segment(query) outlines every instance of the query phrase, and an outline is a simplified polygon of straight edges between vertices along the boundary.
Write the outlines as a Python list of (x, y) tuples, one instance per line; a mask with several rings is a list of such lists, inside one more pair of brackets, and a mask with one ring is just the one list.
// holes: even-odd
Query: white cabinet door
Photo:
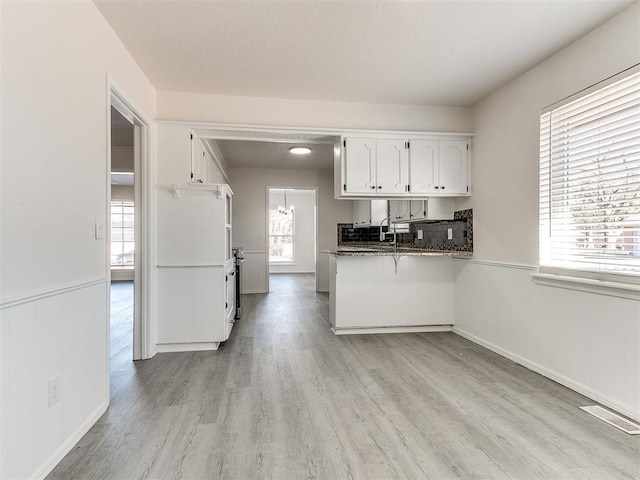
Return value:
[(389, 200), (389, 206), (390, 218), (391, 222), (396, 222), (405, 221), (409, 220), (410, 210), (410, 200)]
[(409, 214), (410, 220), (420, 220), (426, 218), (426, 205), (424, 200), (411, 200), (409, 207)]
[(464, 141), (440, 141), (439, 156), (439, 193), (444, 194), (468, 194), (468, 142)]
[(439, 193), (438, 185), (439, 171), (439, 142), (436, 140), (411, 140), (409, 152), (409, 170), (410, 194), (421, 195), (435, 193)]
[(205, 183), (206, 179), (205, 177), (206, 165), (208, 158), (207, 159), (208, 154), (202, 142), (199, 138), (192, 141), (192, 150), (191, 179), (191, 183)]
[(398, 140), (394, 139), (390, 140), (377, 140), (376, 172), (377, 170), (377, 193), (381, 194), (398, 193), (406, 193), (409, 182), (409, 164), (408, 145), (405, 140)]
[(354, 212), (354, 226), (357, 227), (380, 226), (382, 221), (387, 218), (387, 200), (355, 200), (353, 204)]
[(235, 314), (235, 289), (236, 283), (235, 276), (236, 272), (232, 269), (226, 273), (225, 278), (226, 279), (225, 286), (225, 321), (224, 328), (225, 342), (229, 337), (233, 325)]
[(376, 181), (376, 140), (368, 138), (349, 138), (345, 140), (345, 192), (350, 193), (354, 193), (371, 194), (376, 193), (377, 188)]

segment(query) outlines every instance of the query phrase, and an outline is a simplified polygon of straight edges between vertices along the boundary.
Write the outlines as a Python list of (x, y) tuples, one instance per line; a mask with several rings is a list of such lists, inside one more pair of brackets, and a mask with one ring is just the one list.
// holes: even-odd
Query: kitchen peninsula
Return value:
[(391, 249), (357, 249), (353, 247), (330, 252), (330, 323), (335, 334), (449, 331), (454, 322), (455, 284), (453, 258), (471, 258), (470, 252), (424, 251), (401, 249), (395, 251)]
[(411, 224), (408, 232), (396, 235), (394, 244), (380, 240), (380, 234), (387, 228), (357, 228), (348, 224), (338, 224), (338, 249), (330, 252), (329, 261), (330, 323), (335, 334), (421, 332), (450, 330), (454, 322), (455, 296), (455, 281), (454, 258), (471, 258), (473, 247), (473, 222), (472, 211), (455, 212), (454, 219), (450, 221)]

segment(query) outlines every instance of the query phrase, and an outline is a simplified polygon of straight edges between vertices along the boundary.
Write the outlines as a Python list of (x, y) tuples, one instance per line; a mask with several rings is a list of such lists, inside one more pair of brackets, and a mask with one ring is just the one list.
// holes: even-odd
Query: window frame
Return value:
[[(292, 216), (291, 217), (291, 235), (272, 235), (270, 232), (267, 239), (268, 241), (267, 245), (270, 251), (271, 241), (271, 237), (291, 237), (292, 251), (292, 256), (291, 260), (271, 260), (270, 252), (267, 252), (269, 266), (270, 265), (276, 266), (281, 265), (295, 265), (296, 259), (295, 236), (295, 209), (290, 209), (288, 215)], [(269, 207), (269, 225), (271, 218), (271, 211), (276, 211), (279, 209), (277, 207), (273, 208)], [(268, 232), (272, 231), (269, 227)]]
[[(134, 270), (135, 266), (135, 202), (131, 200), (127, 200), (111, 199), (109, 214), (109, 226), (110, 230), (109, 243), (109, 251), (110, 269), (113, 271), (119, 271)], [(122, 230), (122, 241), (114, 241), (113, 229), (113, 212), (114, 206), (123, 208), (126, 207), (131, 207), (132, 210), (133, 220), (131, 227), (125, 227), (124, 223), (117, 229)], [(124, 246), (127, 243), (133, 243), (134, 247), (133, 259), (131, 263), (122, 264), (112, 263), (113, 247), (113, 243), (119, 243)], [(130, 229), (133, 236), (133, 241), (124, 241), (124, 229)], [(123, 247), (122, 251), (122, 255), (126, 254)]]
[[(550, 210), (553, 197), (550, 186), (551, 174), (551, 147), (546, 147), (544, 143), (545, 137), (542, 131), (543, 119), (553, 111), (560, 109), (564, 106), (582, 99), (613, 84), (624, 80), (640, 73), (640, 63), (623, 71), (547, 107), (540, 112), (540, 134), (539, 143), (540, 153), (539, 166), (540, 170), (539, 187), (539, 248), (538, 273), (534, 275), (537, 283), (554, 286), (561, 286), (560, 283), (571, 284), (567, 288), (592, 291), (596, 286), (612, 288), (614, 296), (624, 296), (629, 294), (620, 295), (620, 290), (632, 290), (631, 297), (636, 298), (640, 292), (640, 266), (632, 265), (629, 270), (614, 270), (612, 262), (600, 267), (594, 262), (590, 265), (569, 265), (566, 259), (564, 264), (557, 259), (550, 258), (550, 254), (553, 243), (550, 234), (544, 233), (545, 226), (550, 229), (554, 218)], [(633, 179), (632, 186), (640, 186), (640, 179)], [(542, 170), (546, 163), (549, 169), (549, 174)], [(585, 258), (598, 258), (594, 250), (594, 254)], [(549, 211), (545, 218), (545, 208)], [(547, 154), (546, 161), (544, 156), (545, 150)], [(551, 132), (547, 138), (551, 140)], [(557, 222), (561, 217), (555, 217)]]

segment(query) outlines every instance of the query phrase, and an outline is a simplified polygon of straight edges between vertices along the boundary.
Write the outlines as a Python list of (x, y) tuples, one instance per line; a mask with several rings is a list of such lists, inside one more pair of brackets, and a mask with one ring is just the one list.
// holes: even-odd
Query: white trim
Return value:
[[(154, 186), (153, 175), (151, 135), (150, 128), (153, 123), (140, 113), (140, 109), (127, 100), (121, 89), (107, 71), (106, 76), (106, 154), (107, 177), (105, 219), (109, 219), (111, 195), (110, 173), (111, 169), (111, 105), (134, 125), (134, 136), (138, 144), (138, 155), (134, 152), (135, 229), (136, 248), (138, 252), (135, 257), (134, 282), (134, 359), (147, 359), (153, 357), (154, 341), (151, 337), (153, 312), (155, 307), (153, 303), (154, 297), (155, 273), (148, 267), (153, 264), (152, 258), (155, 227), (154, 214)], [(107, 265), (110, 265), (110, 229), (107, 229)], [(107, 293), (107, 319), (110, 319), (110, 289)], [(109, 359), (110, 331), (107, 330), (107, 366)], [(107, 367), (106, 385), (109, 392), (109, 372)], [(111, 273), (108, 269), (109, 281)]]
[(339, 328), (331, 327), (331, 331), (336, 335), (367, 334), (382, 334), (405, 333), (437, 332), (448, 332), (452, 331), (452, 325), (428, 325), (426, 326), (382, 327), (369, 327), (347, 328)]
[(49, 297), (64, 294), (73, 291), (86, 288), (100, 284), (107, 283), (109, 277), (103, 276), (79, 282), (73, 282), (39, 291), (25, 294), (0, 300), (0, 309), (4, 309), (39, 300)]
[(559, 275), (536, 273), (532, 273), (531, 276), (536, 284), (545, 286), (561, 288), (591, 293), (635, 300), (640, 300), (640, 285), (634, 284), (585, 278)]
[(526, 264), (509, 263), (505, 262), (489, 261), (473, 259), (469, 257), (452, 257), (456, 260), (462, 260), (469, 263), (479, 265), (518, 269), (532, 271), (537, 271), (537, 266)]
[[(399, 135), (420, 136), (457, 136), (472, 137), (476, 134), (465, 132), (445, 132), (405, 130), (375, 130), (343, 129), (319, 127), (268, 126), (252, 124), (232, 124), (201, 122), (180, 121), (174, 120), (156, 120), (156, 124), (168, 124), (190, 126), (194, 128), (205, 129), (216, 129), (226, 131), (231, 134), (234, 139), (243, 139), (272, 141), (277, 140), (268, 137), (262, 138), (247, 135), (243, 136), (242, 133), (262, 133), (287, 134), (332, 135), (339, 136), (344, 133), (351, 135), (387, 135), (395, 137)], [(208, 136), (196, 131), (200, 138), (209, 138)]]
[(463, 337), (472, 342), (490, 350), (566, 387), (614, 410), (632, 419), (640, 421), (640, 411), (630, 409), (626, 406), (607, 396), (603, 395), (592, 389), (574, 381), (547, 368), (484, 340), (459, 328), (454, 326), (452, 332)]
[(218, 350), (220, 342), (195, 342), (191, 343), (158, 343), (156, 347), (157, 349), (157, 353), (190, 352), (195, 351), (213, 351)]
[(265, 294), (269, 293), (268, 291), (264, 290), (246, 290), (242, 292), (242, 295), (249, 294)]
[(191, 191), (209, 191), (215, 194), (218, 199), (222, 199), (226, 189), (229, 193), (233, 194), (231, 188), (226, 184), (215, 184), (199, 183), (197, 184), (173, 184), (170, 189), (171, 193), (173, 194), (174, 198), (181, 198), (181, 192), (184, 191), (186, 192)]
[(161, 269), (163, 268), (172, 269), (177, 269), (181, 268), (185, 269), (194, 268), (224, 268), (226, 264), (188, 264), (190, 265), (184, 264), (175, 264), (171, 265), (165, 264), (158, 264), (157, 267)]
[(569, 103), (579, 98), (586, 96), (595, 91), (603, 88), (623, 78), (634, 74), (640, 71), (640, 63), (637, 63), (613, 75), (587, 87), (556, 102), (550, 105), (545, 107), (540, 111), (540, 115), (544, 114)]
[(72, 435), (70, 435), (64, 443), (31, 475), (30, 480), (43, 480), (73, 448), (93, 426), (106, 411), (109, 404), (105, 401), (98, 407)]

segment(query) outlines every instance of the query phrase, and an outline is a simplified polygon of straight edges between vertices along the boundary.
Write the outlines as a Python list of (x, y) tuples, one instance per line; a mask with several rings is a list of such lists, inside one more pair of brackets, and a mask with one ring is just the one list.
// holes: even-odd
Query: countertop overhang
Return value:
[(459, 258), (471, 258), (473, 252), (438, 250), (423, 250), (403, 248), (399, 248), (396, 250), (392, 248), (378, 248), (356, 247), (339, 247), (338, 249), (329, 251), (329, 254), (337, 256), (437, 256), (441, 257), (443, 256)]

